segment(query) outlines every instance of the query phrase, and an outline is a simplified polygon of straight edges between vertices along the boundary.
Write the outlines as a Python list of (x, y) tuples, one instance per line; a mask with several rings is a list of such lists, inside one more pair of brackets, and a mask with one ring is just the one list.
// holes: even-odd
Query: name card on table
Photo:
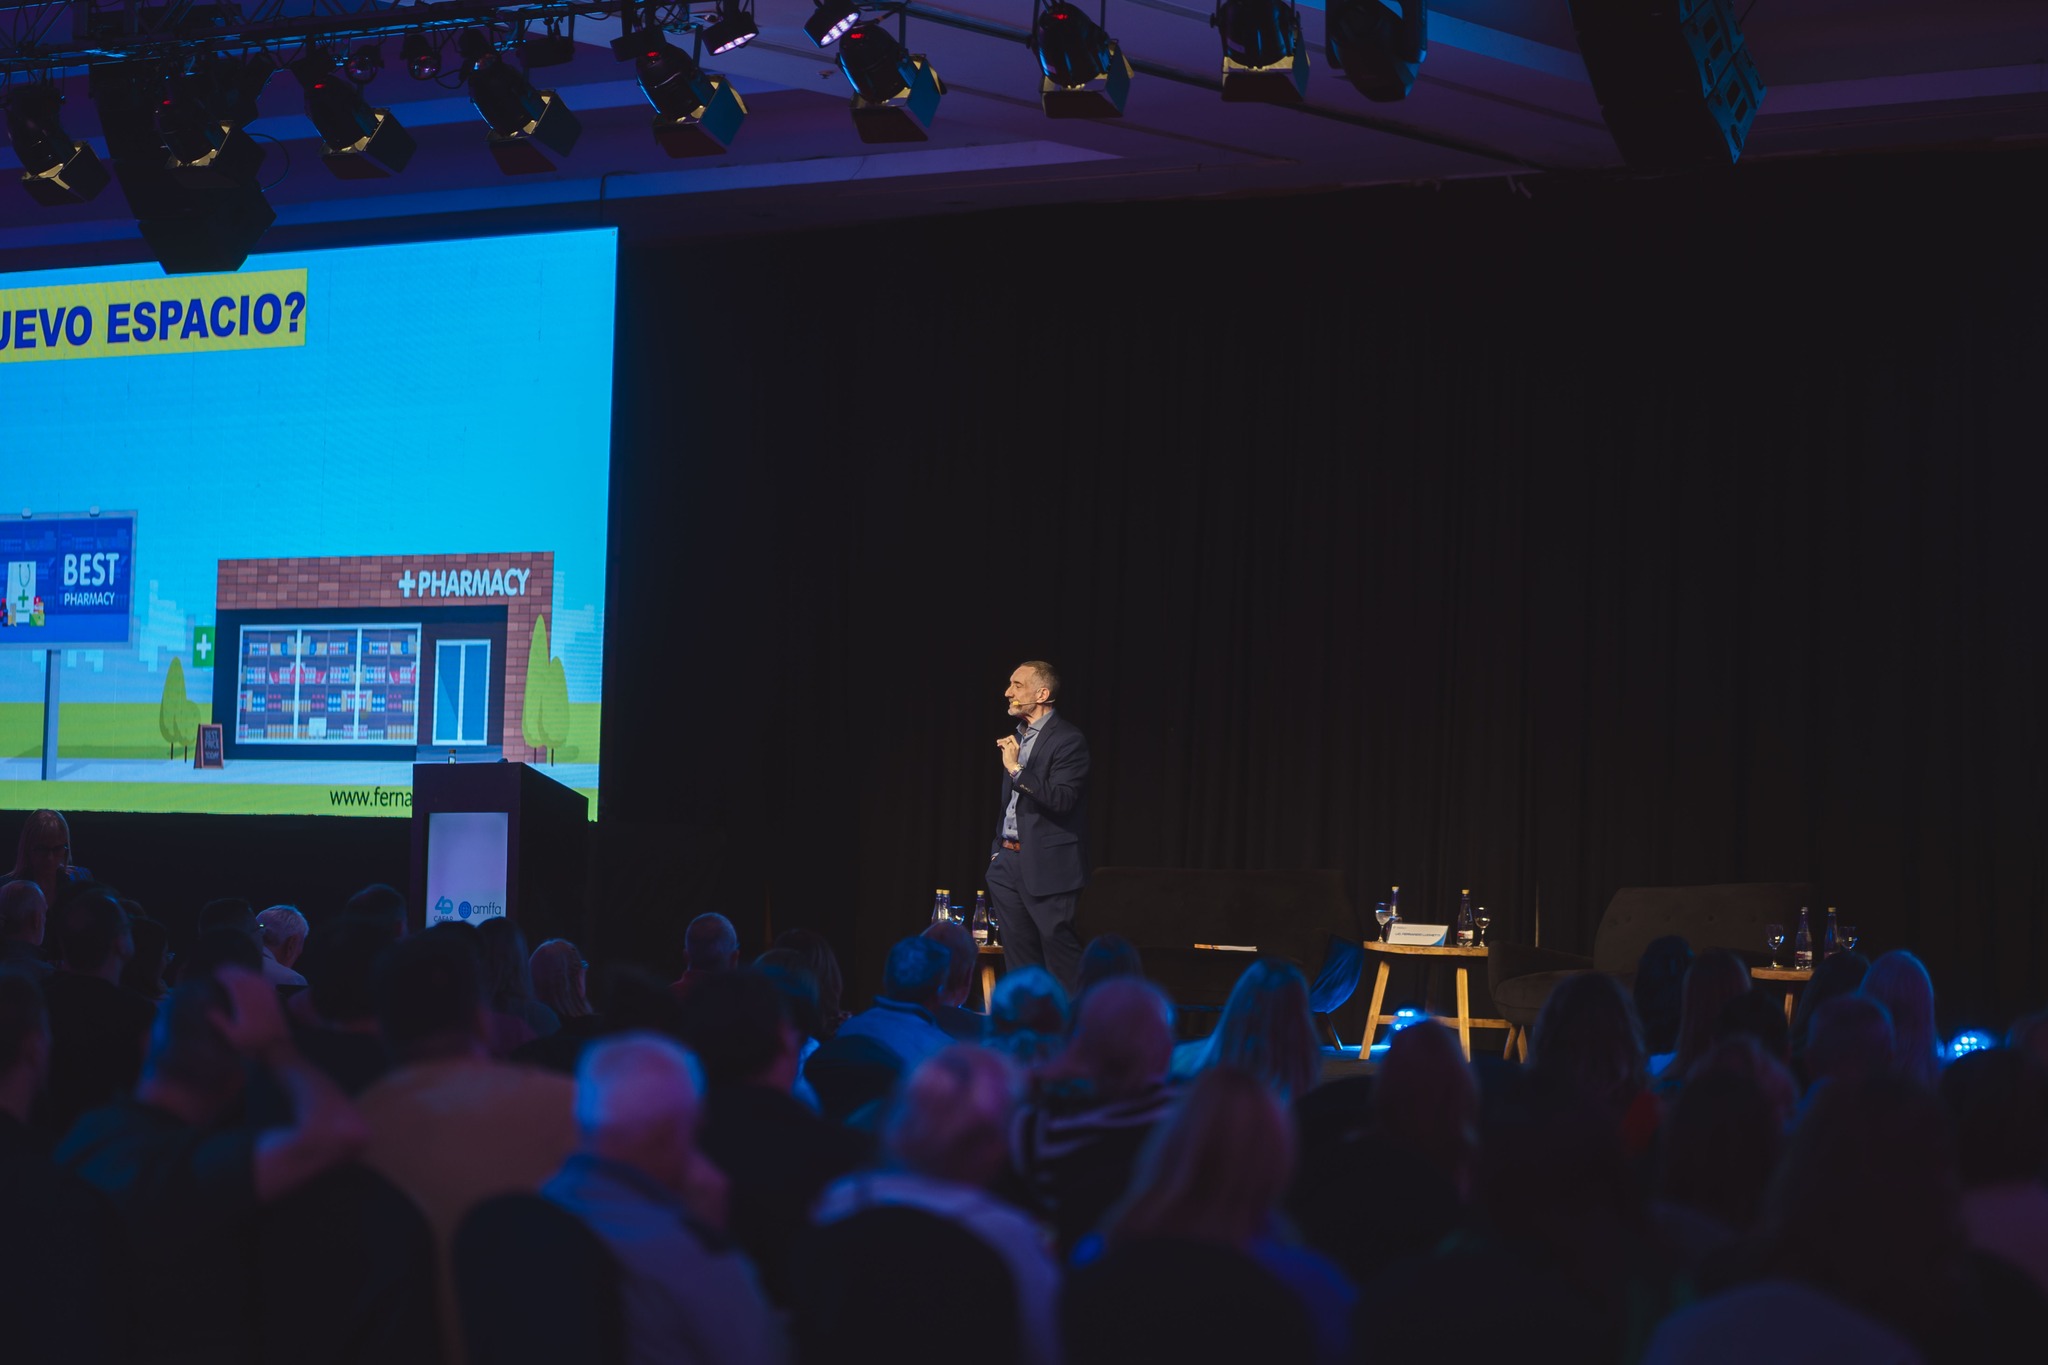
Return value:
[(1449, 925), (1436, 925), (1401, 923), (1393, 926), (1387, 940), (1390, 945), (1413, 946), (1443, 946)]

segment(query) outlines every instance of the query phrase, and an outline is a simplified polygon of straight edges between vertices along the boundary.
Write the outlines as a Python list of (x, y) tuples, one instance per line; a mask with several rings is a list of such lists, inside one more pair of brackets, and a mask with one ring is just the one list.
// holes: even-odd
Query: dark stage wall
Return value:
[[(1362, 904), (1398, 881), (1414, 919), (1471, 886), (1510, 935), (1581, 947), (1617, 885), (1811, 878), (1877, 948), (1911, 945), (1931, 962), (1952, 1023), (2034, 1007), (2043, 1000), (2048, 754), (2043, 734), (2043, 269), (2030, 204), (2048, 157), (2017, 153), (1759, 164), (1713, 180), (1481, 184), (1266, 200), (1073, 208), (627, 252), (621, 314), (599, 947), (675, 960), (683, 920), (702, 907), (833, 931), (857, 986), (872, 984), (886, 943), (922, 925), (934, 884), (972, 894), (993, 824), (1003, 679), (1019, 658), (1049, 656), (1067, 675), (1066, 711), (1092, 739), (1097, 864), (1343, 869)], [(335, 822), (336, 857), (367, 833)]]

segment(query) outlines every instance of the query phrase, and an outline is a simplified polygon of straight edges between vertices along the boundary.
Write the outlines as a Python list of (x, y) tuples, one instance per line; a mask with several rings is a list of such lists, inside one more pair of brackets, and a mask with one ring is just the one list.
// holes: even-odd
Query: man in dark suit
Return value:
[(1043, 965), (1071, 992), (1076, 983), (1082, 944), (1073, 925), (1077, 896), (1087, 879), (1086, 800), (1090, 761), (1085, 737), (1053, 710), (1060, 682), (1052, 666), (1044, 661), (1027, 661), (1012, 673), (1005, 695), (1017, 731), (997, 741), (1003, 766), (998, 825), (986, 881), (992, 906), (1000, 922), (1008, 967)]

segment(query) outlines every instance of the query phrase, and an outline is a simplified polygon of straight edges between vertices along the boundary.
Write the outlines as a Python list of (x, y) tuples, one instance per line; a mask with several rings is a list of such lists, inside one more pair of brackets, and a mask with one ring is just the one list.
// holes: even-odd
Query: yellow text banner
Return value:
[(306, 270), (300, 269), (49, 286), (0, 290), (0, 364), (304, 346), (311, 312)]

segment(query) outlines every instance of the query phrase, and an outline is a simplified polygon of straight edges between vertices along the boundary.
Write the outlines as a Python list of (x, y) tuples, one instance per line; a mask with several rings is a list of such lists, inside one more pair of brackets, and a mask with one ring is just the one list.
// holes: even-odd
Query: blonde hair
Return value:
[(1230, 1065), (1264, 1078), (1286, 1100), (1313, 1088), (1319, 1078), (1321, 1055), (1310, 1012), (1308, 983), (1299, 969), (1284, 960), (1269, 958), (1257, 960), (1243, 972), (1231, 992), (1219, 1022), (1203, 1055), (1202, 1066)]
[(1295, 1142), (1290, 1116), (1266, 1080), (1234, 1067), (1220, 1066), (1203, 1071), (1171, 1117), (1156, 1131), (1140, 1158), (1129, 1192), (1104, 1221), (1103, 1236), (1110, 1245), (1148, 1238), (1175, 1238), (1241, 1247), (1265, 1231), (1292, 1175)]

